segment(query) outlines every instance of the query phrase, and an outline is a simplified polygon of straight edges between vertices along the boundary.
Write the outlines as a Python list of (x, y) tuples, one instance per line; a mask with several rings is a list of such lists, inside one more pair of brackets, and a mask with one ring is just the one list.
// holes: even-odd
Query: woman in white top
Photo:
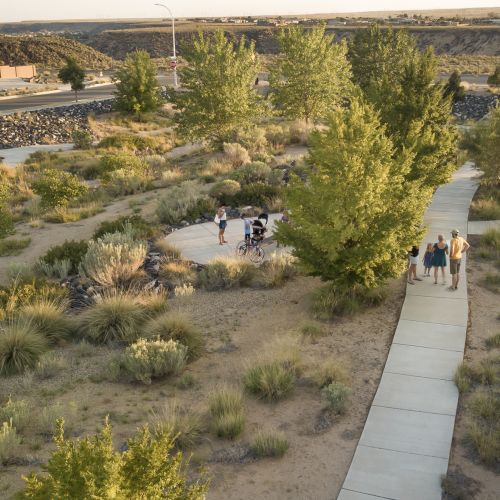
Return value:
[(227, 224), (227, 216), (226, 211), (224, 206), (221, 206), (217, 211), (214, 221), (219, 227), (219, 244), (222, 245), (225, 243), (229, 243), (224, 239), (225, 228), (226, 230)]

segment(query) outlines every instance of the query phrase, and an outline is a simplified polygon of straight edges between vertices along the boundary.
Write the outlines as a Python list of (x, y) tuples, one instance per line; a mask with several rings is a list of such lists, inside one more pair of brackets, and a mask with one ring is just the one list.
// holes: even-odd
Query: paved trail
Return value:
[[(455, 369), (463, 358), (468, 318), (468, 305), (464, 261), (461, 270), (461, 286), (457, 292), (448, 291), (446, 286), (433, 284), (433, 278), (426, 278), (415, 285), (409, 285), (399, 321), (383, 374), (349, 470), (338, 499), (347, 500), (391, 499), (396, 500), (441, 500), (441, 478), (447, 471), (459, 393), (453, 381)], [(435, 242), (439, 232), (449, 239), (451, 229), (456, 227), (466, 237), (469, 206), (477, 186), (477, 172), (471, 163), (467, 163), (454, 174), (452, 182), (438, 189), (426, 214), (427, 233), (419, 250), (422, 257), (427, 242)], [(424, 269), (419, 265), (420, 274)]]

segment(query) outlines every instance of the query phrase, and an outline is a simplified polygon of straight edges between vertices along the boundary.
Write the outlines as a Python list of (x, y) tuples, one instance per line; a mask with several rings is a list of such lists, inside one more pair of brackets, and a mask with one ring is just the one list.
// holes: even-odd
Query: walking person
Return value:
[(452, 277), (452, 283), (448, 290), (453, 291), (458, 290), (459, 276), (460, 269), (461, 263), (462, 253), (465, 253), (470, 247), (469, 243), (465, 239), (459, 235), (459, 230), (455, 229), (451, 231), (452, 238), (450, 242), (450, 250), (449, 254), (450, 260), (450, 273)]
[(433, 251), (433, 247), (432, 243), (428, 243), (427, 246), (426, 251), (424, 255), (423, 261), (424, 267), (424, 276), (426, 277), (430, 277), (430, 273), (432, 266)]
[(442, 285), (446, 284), (445, 272), (446, 264), (446, 256), (448, 253), (448, 246), (445, 240), (443, 235), (439, 234), (438, 237), (438, 242), (433, 245), (433, 250), (432, 265), (434, 269), (434, 284), (438, 284), (438, 269), (441, 268), (442, 281)]
[(417, 277), (417, 269), (419, 250), (418, 246), (413, 246), (409, 254), (409, 265), (407, 275), (408, 283), (414, 285), (414, 280), (423, 281)]
[(220, 206), (214, 218), (214, 222), (218, 225), (219, 229), (219, 235), (218, 233), (219, 241), (219, 245), (223, 245), (224, 243), (228, 243), (224, 238), (225, 230), (227, 226), (227, 216), (225, 206)]

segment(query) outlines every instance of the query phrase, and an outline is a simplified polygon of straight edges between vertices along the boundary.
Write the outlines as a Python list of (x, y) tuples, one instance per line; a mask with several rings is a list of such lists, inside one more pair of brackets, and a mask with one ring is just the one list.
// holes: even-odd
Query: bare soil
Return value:
[[(205, 464), (212, 481), (208, 499), (281, 499), (286, 498), (323, 500), (336, 498), (346, 474), (382, 373), (404, 297), (405, 282), (401, 279), (390, 282), (388, 298), (384, 304), (360, 313), (353, 317), (322, 324), (328, 335), (313, 341), (302, 338), (300, 346), (303, 369), (291, 398), (275, 404), (264, 403), (249, 394), (245, 395), (246, 426), (242, 436), (233, 442), (217, 438), (207, 431), (200, 445), (193, 449), (192, 465)], [(106, 415), (110, 415), (116, 446), (120, 448), (137, 427), (150, 419), (150, 412), (175, 399), (183, 408), (201, 413), (208, 425), (207, 396), (212, 388), (222, 382), (240, 384), (245, 365), (275, 337), (287, 334), (299, 335), (300, 326), (311, 319), (309, 308), (311, 293), (322, 284), (316, 278), (298, 277), (280, 289), (270, 290), (241, 289), (225, 292), (197, 292), (189, 299), (171, 301), (171, 308), (188, 314), (206, 338), (206, 352), (201, 358), (189, 365), (187, 370), (195, 379), (194, 387), (181, 390), (173, 378), (148, 385), (107, 382), (101, 374), (117, 351), (107, 347), (94, 347), (90, 356), (83, 357), (74, 343), (58, 349), (69, 365), (52, 380), (30, 380), (20, 376), (0, 380), (0, 401), (10, 396), (31, 401), (38, 415), (43, 406), (57, 402), (69, 407), (70, 402), (76, 402), (77, 410), (73, 418), (72, 435), (77, 436), (93, 433)], [(311, 381), (311, 376), (320, 363), (331, 358), (341, 360), (349, 369), (353, 399), (346, 415), (331, 418), (325, 410), (318, 387)], [(25, 431), (18, 461), (0, 469), (0, 496), (10, 496), (22, 487), (21, 476), (39, 468), (39, 463), (47, 460), (53, 445), (37, 432), (37, 426), (33, 420), (33, 425)], [(290, 444), (288, 452), (280, 459), (255, 459), (248, 451), (253, 434), (260, 428), (284, 432)]]
[[(500, 313), (500, 304), (499, 295), (483, 287), (480, 283), (486, 274), (493, 271), (493, 262), (479, 258), (477, 247), (478, 238), (471, 238), (472, 249), (468, 252), (467, 268), (469, 303), (469, 319), (464, 360), (470, 363), (477, 363), (489, 355), (494, 354), (496, 350), (488, 350), (485, 343), (486, 339), (492, 336), (500, 331), (500, 322), (497, 318)], [(467, 496), (461, 497), (480, 500), (493, 500), (498, 499), (500, 488), (500, 477), (497, 471), (490, 469), (479, 463), (464, 442), (467, 425), (467, 395), (460, 398), (455, 427), (449, 466), (448, 476), (461, 486)]]

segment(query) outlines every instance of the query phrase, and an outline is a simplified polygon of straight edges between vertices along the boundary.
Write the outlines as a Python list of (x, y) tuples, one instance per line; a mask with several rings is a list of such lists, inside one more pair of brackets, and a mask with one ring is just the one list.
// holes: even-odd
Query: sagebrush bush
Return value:
[(135, 239), (140, 240), (144, 240), (152, 238), (158, 234), (158, 228), (138, 215), (132, 215), (130, 216), (122, 216), (114, 220), (102, 222), (93, 234), (93, 239), (96, 240), (103, 237), (107, 234), (116, 233), (126, 233), (131, 235)]
[(231, 205), (238, 206), (248, 205), (264, 207), (268, 206), (269, 201), (281, 196), (282, 194), (282, 188), (279, 186), (261, 182), (244, 185), (241, 190), (231, 198)]
[(218, 290), (229, 289), (250, 284), (255, 273), (255, 269), (251, 263), (247, 261), (230, 257), (218, 257), (209, 262), (199, 275), (199, 283), (207, 290)]
[(46, 169), (32, 184), (33, 191), (40, 196), (44, 207), (56, 208), (65, 207), (73, 200), (83, 195), (88, 191), (88, 187), (76, 176), (65, 171), (54, 169)]
[(344, 384), (340, 382), (333, 382), (321, 389), (321, 394), (328, 404), (330, 408), (336, 413), (341, 414), (345, 413), (349, 402), (349, 398), (351, 393), (351, 389)]
[(245, 422), (243, 400), (243, 395), (239, 389), (226, 385), (222, 385), (214, 390), (209, 397), (209, 408), (212, 419), (212, 427), (214, 432), (217, 436), (232, 439), (238, 436), (243, 430)]
[(66, 312), (65, 304), (59, 302), (47, 300), (40, 300), (21, 307), (18, 313), (19, 320), (30, 324), (33, 329), (45, 337), (51, 344), (55, 344), (68, 338), (71, 334), (73, 328), (73, 324)]
[(4, 405), (0, 407), (0, 422), (11, 422), (13, 427), (19, 432), (23, 432), (29, 423), (32, 417), (32, 406), (27, 400), (13, 400), (10, 395)]
[(232, 164), (233, 167), (238, 167), (251, 161), (250, 156), (247, 150), (241, 145), (237, 143), (224, 143), (223, 145), (224, 155), (225, 159)]
[(208, 481), (203, 477), (198, 481), (188, 481), (182, 454), (172, 452), (174, 446), (173, 437), (165, 433), (161, 433), (153, 437), (146, 426), (138, 430), (134, 437), (128, 440), (125, 452), (119, 453), (114, 449), (111, 428), (107, 421), (101, 431), (96, 435), (75, 440), (65, 440), (64, 424), (62, 419), (57, 422), (55, 437), (56, 450), (52, 454), (45, 469), (48, 473), (41, 475), (32, 474), (25, 479), (27, 483), (25, 490), (19, 493), (19, 499), (64, 498), (68, 499), (109, 498), (144, 499), (197, 500), (204, 498), (208, 488)]
[(289, 444), (284, 434), (280, 432), (259, 431), (254, 437), (251, 446), (252, 451), (259, 457), (281, 457), (285, 454), (289, 447)]
[(232, 164), (228, 161), (225, 161), (221, 159), (215, 159), (215, 158), (208, 161), (206, 165), (200, 173), (204, 176), (217, 176), (225, 174), (231, 171), (233, 168)]
[(91, 149), (93, 141), (93, 136), (91, 132), (87, 130), (81, 129), (75, 129), (71, 135), (72, 139), (75, 148), (80, 149)]
[(78, 317), (79, 329), (79, 334), (94, 343), (103, 344), (116, 341), (123, 342), (130, 342), (135, 340), (139, 337), (142, 325), (146, 319), (146, 312), (144, 307), (131, 295), (118, 293), (113, 293), (98, 297), (96, 303), (82, 312)]
[(0, 429), (0, 463), (3, 465), (10, 459), (14, 458), (21, 442), (20, 438), (17, 434), (16, 428), (13, 426), (12, 422), (3, 422)]
[(184, 369), (187, 356), (187, 347), (173, 340), (162, 340), (158, 338), (154, 339), (140, 339), (127, 348), (121, 359), (121, 367), (123, 371), (133, 379), (149, 385), (153, 379), (178, 374)]
[(224, 180), (216, 183), (210, 190), (210, 195), (218, 200), (222, 204), (227, 204), (232, 198), (235, 195), (242, 189), (240, 183), (235, 180), (229, 179)]
[(142, 265), (145, 259), (147, 252), (147, 245), (141, 241), (137, 241), (129, 233), (114, 233), (107, 234), (97, 240), (89, 242), (88, 250), (81, 263), (81, 267), (86, 276), (104, 286), (113, 286), (125, 284), (131, 280), (134, 275)]
[(313, 377), (314, 382), (321, 388), (329, 385), (335, 382), (338, 383), (347, 384), (350, 379), (344, 365), (335, 360), (331, 359), (322, 363), (315, 371)]
[(192, 284), (197, 282), (197, 272), (191, 265), (189, 262), (178, 260), (172, 260), (167, 258), (160, 263), (159, 275), (161, 279), (166, 280), (171, 287), (181, 286), (187, 284)]
[(257, 281), (259, 285), (268, 288), (275, 288), (283, 285), (297, 274), (297, 269), (295, 263), (295, 259), (292, 255), (286, 254), (279, 254), (275, 252), (270, 255), (269, 259), (262, 263), (257, 274)]
[(308, 145), (309, 138), (313, 129), (312, 125), (303, 120), (296, 120), (290, 124), (289, 130), (290, 138), (291, 143), (297, 143), (303, 145)]
[(64, 419), (64, 424), (67, 431), (71, 432), (74, 428), (76, 424), (79, 411), (77, 405), (73, 400), (71, 402), (64, 404), (58, 402), (44, 406), (40, 409), (35, 420), (37, 433), (47, 436), (51, 436), (56, 432), (58, 419)]
[(143, 330), (147, 333), (148, 337), (159, 338), (163, 340), (173, 340), (178, 342), (187, 348), (187, 356), (190, 361), (200, 356), (204, 348), (204, 341), (200, 332), (193, 326), (191, 321), (185, 316), (179, 313), (166, 312), (148, 321)]
[(148, 168), (148, 165), (143, 158), (133, 155), (125, 153), (120, 153), (118, 154), (105, 155), (101, 158), (100, 167), (99, 165), (101, 179), (105, 181), (113, 180), (117, 173), (124, 177), (129, 176), (144, 176)]
[(259, 182), (264, 183), (268, 182), (271, 176), (272, 171), (270, 166), (263, 162), (254, 162), (248, 163), (235, 170), (231, 175), (231, 178), (242, 186), (252, 184)]
[(200, 415), (196, 413), (187, 411), (180, 406), (175, 400), (166, 404), (158, 411), (152, 412), (151, 423), (156, 435), (167, 434), (172, 436), (175, 441), (176, 446), (181, 449), (185, 449), (199, 443), (203, 429)]
[(7, 324), (0, 328), (0, 375), (7, 375), (24, 372), (25, 370), (33, 368), (41, 355), (47, 350), (48, 346), (47, 340), (33, 328), (30, 324), (25, 322), (16, 321)]
[(70, 259), (65, 259), (60, 261), (56, 261), (52, 264), (49, 264), (41, 259), (37, 264), (37, 268), (40, 273), (46, 277), (53, 278), (61, 280), (66, 279), (70, 275), (71, 267), (72, 267)]

